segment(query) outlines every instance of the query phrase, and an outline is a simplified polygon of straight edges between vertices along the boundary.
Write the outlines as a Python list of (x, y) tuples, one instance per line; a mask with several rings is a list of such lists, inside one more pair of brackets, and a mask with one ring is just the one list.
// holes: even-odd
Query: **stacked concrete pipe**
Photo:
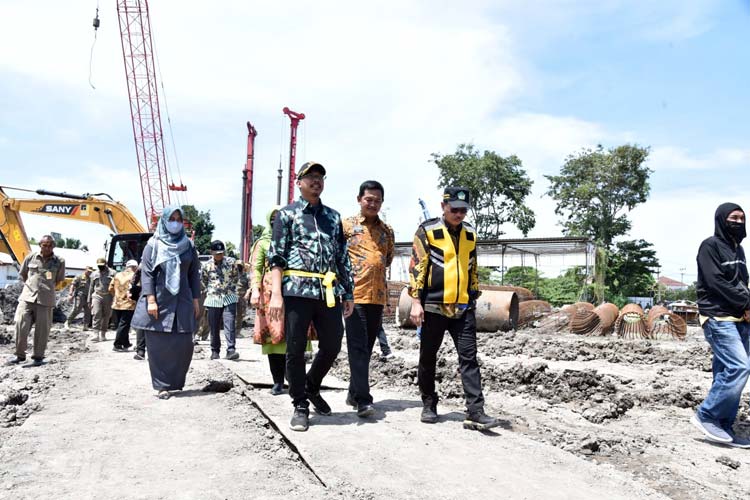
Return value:
[[(482, 294), (477, 301), (476, 308), (476, 316), (477, 330), (487, 332), (505, 331), (513, 329), (517, 326), (519, 315), (519, 302), (516, 293), (512, 291), (482, 290)], [(412, 299), (408, 293), (408, 288), (404, 287), (400, 294), (396, 316), (397, 324), (403, 328), (415, 328), (414, 324), (409, 317), (412, 303)]]

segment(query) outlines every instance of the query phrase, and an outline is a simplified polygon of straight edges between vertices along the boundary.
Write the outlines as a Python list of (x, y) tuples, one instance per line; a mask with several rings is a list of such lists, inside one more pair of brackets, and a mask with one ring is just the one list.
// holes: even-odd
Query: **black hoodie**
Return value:
[(744, 251), (740, 245), (743, 236), (736, 242), (728, 230), (726, 220), (728, 215), (735, 210), (743, 209), (734, 203), (724, 203), (717, 208), (715, 215), (715, 234), (701, 243), (697, 257), (698, 274), (697, 287), (697, 300), (701, 316), (720, 317), (727, 316), (742, 317), (744, 312), (750, 308), (750, 292), (748, 288), (748, 273)]

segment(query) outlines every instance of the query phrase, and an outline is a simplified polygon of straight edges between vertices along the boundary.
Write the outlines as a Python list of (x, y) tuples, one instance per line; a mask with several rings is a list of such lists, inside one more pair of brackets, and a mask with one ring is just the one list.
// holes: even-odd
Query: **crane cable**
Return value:
[[(185, 186), (182, 179), (173, 131), (166, 93), (163, 81), (158, 54), (156, 49), (157, 43), (152, 43), (154, 56), (159, 79), (159, 85), (161, 86), (164, 106), (173, 154), (175, 159), (175, 166), (178, 173), (178, 177), (180, 185)], [(178, 202), (182, 205), (186, 205), (188, 201), (186, 191), (175, 191)], [(167, 154), (165, 149), (165, 159), (169, 177), (172, 178), (174, 177), (171, 169), (170, 162), (167, 161)], [(153, 29), (152, 27), (151, 32), (152, 39), (155, 38)]]
[(99, 4), (97, 0), (96, 14), (92, 24), (94, 28), (94, 38), (91, 47), (90, 51), (89, 70), (89, 76), (88, 80), (90, 85), (92, 89), (97, 90), (92, 81), (92, 70), (94, 49), (97, 39), (97, 35), (98, 29), (100, 25), (99, 12)]

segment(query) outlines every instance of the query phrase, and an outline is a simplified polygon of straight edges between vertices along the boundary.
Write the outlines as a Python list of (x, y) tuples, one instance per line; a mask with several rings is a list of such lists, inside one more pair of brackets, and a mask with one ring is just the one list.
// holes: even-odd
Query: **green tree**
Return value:
[(530, 290), (535, 290), (537, 283), (542, 279), (542, 274), (538, 272), (535, 268), (527, 266), (512, 266), (504, 273), (502, 282), (506, 285), (525, 287)]
[(492, 280), (491, 280), (490, 276), (493, 270), (493, 269), (488, 267), (478, 266), (477, 270), (478, 274), (479, 284), (492, 284)]
[(64, 248), (76, 249), (80, 249), (81, 247), (81, 242), (79, 239), (71, 238), (65, 238), (65, 244)]
[(541, 300), (545, 300), (556, 307), (577, 302), (584, 299), (586, 295), (586, 277), (584, 266), (575, 266), (568, 269), (562, 274), (555, 278), (548, 278), (544, 279), (540, 282), (538, 295)]
[(252, 229), (253, 235), (253, 242), (258, 240), (262, 234), (266, 226), (262, 225), (253, 225), (253, 231)]
[(225, 241), (225, 255), (236, 259), (240, 257), (237, 251), (237, 248), (233, 242), (229, 241)]
[(587, 149), (568, 157), (558, 176), (544, 176), (551, 182), (547, 194), (557, 201), (555, 213), (566, 218), (562, 223), (565, 235), (586, 236), (610, 250), (616, 236), (626, 235), (632, 226), (626, 214), (637, 205), (646, 201), (650, 192), (649, 177), (652, 171), (644, 165), (650, 151), (649, 147), (643, 148), (636, 145), (625, 144), (605, 151), (600, 144), (595, 150)]
[(637, 296), (641, 297), (650, 295), (655, 283), (653, 276), (659, 266), (659, 262), (652, 244), (642, 239), (618, 242), (614, 251), (609, 254), (606, 282), (607, 289), (611, 301), (614, 296), (628, 297)]
[(470, 213), (479, 237), (485, 239), (496, 239), (505, 232), (500, 229), (505, 222), (513, 223), (525, 236), (535, 225), (535, 217), (533, 211), (524, 204), (524, 200), (531, 192), (532, 181), (528, 177), (520, 159), (514, 155), (503, 157), (492, 151), (484, 151), (481, 155), (472, 144), (460, 144), (454, 154), (444, 156), (436, 153), (432, 153), (432, 160), (439, 169), (439, 187), (462, 186), (468, 189), (472, 197)]
[[(52, 233), (55, 243), (56, 248), (79, 249), (81, 248), (81, 242), (79, 239), (71, 238), (66, 238), (58, 233)], [(32, 244), (36, 244), (36, 240), (33, 239), (29, 242)]]
[(696, 283), (692, 283), (687, 289), (683, 290), (676, 290), (666, 289), (666, 287), (663, 287), (661, 296), (663, 300), (671, 301), (684, 300), (697, 301)]
[(192, 226), (192, 231), (196, 248), (199, 254), (206, 254), (210, 253), (210, 245), (215, 227), (211, 220), (210, 211), (200, 212), (192, 205), (183, 205), (183, 218), (190, 222)]

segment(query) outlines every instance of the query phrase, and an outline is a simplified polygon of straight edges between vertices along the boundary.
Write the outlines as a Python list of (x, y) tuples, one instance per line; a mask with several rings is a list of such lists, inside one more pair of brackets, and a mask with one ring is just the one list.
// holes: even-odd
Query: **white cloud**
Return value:
[(671, 146), (661, 146), (654, 148), (649, 157), (649, 165), (654, 171), (669, 170), (707, 170), (721, 168), (750, 167), (750, 149), (730, 148), (720, 148), (705, 154), (693, 154), (686, 148)]

